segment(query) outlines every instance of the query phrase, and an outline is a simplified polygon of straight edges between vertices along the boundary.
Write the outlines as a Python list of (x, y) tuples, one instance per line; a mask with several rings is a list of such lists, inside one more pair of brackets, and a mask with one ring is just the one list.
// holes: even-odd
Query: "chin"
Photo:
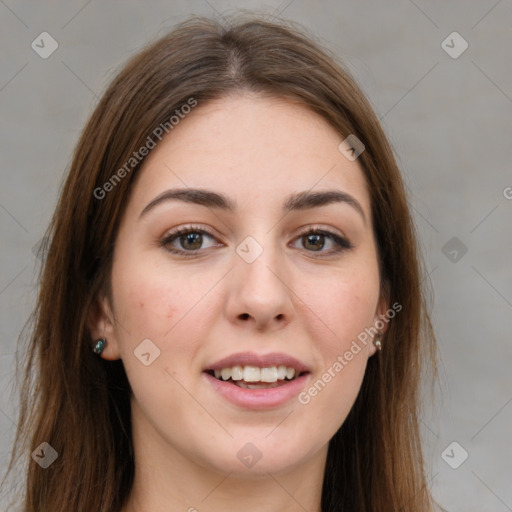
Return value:
[[(271, 431), (267, 430), (260, 439), (253, 436), (238, 436), (228, 445), (223, 448), (218, 446), (222, 451), (209, 460), (209, 463), (215, 466), (217, 471), (224, 473), (232, 472), (234, 477), (238, 477), (246, 479), (259, 479), (268, 478), (268, 473), (275, 474), (286, 472), (301, 464), (307, 456), (307, 452), (302, 452), (306, 446), (302, 443), (298, 444), (295, 440), (289, 438), (287, 443), (285, 436), (277, 437), (271, 441), (265, 438)], [(297, 446), (302, 446), (302, 451), (298, 451)], [(311, 446), (309, 453), (313, 450)]]

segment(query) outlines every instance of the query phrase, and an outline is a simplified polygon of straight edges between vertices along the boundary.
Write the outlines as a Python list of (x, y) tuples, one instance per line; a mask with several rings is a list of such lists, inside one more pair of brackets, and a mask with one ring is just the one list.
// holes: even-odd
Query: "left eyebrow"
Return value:
[(363, 209), (361, 205), (354, 197), (347, 193), (339, 191), (322, 191), (320, 192), (303, 192), (288, 196), (284, 204), (284, 210), (288, 211), (297, 210), (302, 210), (315, 207), (323, 206), (334, 203), (344, 203), (349, 205), (357, 211), (361, 216), (366, 225), (366, 217)]
[[(221, 209), (233, 212), (237, 209), (237, 205), (235, 201), (222, 194), (204, 189), (185, 188), (187, 189), (170, 189), (162, 193), (147, 204), (140, 214), (139, 219), (158, 205), (173, 200), (201, 205), (210, 208)], [(312, 192), (308, 191), (292, 194), (287, 197), (283, 205), (283, 210), (286, 212), (297, 210), (304, 210), (316, 207), (325, 206), (334, 203), (344, 203), (349, 205), (359, 213), (366, 225), (366, 217), (363, 209), (361, 205), (354, 197), (347, 193), (335, 190), (327, 190), (329, 191)]]

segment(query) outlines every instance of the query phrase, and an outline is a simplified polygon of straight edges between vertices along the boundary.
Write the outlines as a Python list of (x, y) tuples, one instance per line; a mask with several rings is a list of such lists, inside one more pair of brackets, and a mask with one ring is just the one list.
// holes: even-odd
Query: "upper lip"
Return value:
[(242, 366), (250, 365), (265, 368), (284, 365), (284, 366), (293, 368), (299, 372), (308, 372), (309, 370), (306, 364), (296, 358), (284, 353), (277, 353), (259, 354), (252, 352), (242, 352), (240, 353), (236, 353), (219, 360), (205, 368), (205, 371), (210, 370), (220, 370), (224, 368), (229, 368), (237, 365)]

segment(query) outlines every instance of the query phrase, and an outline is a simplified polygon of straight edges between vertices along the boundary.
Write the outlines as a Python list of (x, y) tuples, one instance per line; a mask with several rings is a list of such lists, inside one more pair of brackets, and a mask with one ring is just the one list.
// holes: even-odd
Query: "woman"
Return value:
[[(26, 371), (25, 392), (14, 456), (30, 450), (24, 511), (84, 511), (253, 510), (362, 511), (434, 510), (427, 487), (418, 430), (419, 378), (425, 361), (434, 362), (434, 339), (422, 297), (415, 236), (399, 171), (375, 114), (350, 76), (323, 50), (294, 28), (257, 19), (222, 25), (207, 19), (193, 18), (134, 57), (116, 77), (92, 115), (77, 146), (52, 224)], [(37, 374), (37, 388), (28, 388)]]

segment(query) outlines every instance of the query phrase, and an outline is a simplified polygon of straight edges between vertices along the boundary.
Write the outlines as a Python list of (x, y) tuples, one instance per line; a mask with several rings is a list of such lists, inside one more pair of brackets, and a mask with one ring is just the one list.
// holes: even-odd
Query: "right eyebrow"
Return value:
[(188, 188), (186, 189), (169, 189), (156, 197), (143, 209), (139, 216), (139, 219), (149, 211), (161, 203), (173, 200), (177, 200), (185, 202), (192, 203), (212, 208), (218, 208), (234, 212), (236, 209), (236, 203), (224, 195), (219, 193), (203, 189), (196, 189)]

